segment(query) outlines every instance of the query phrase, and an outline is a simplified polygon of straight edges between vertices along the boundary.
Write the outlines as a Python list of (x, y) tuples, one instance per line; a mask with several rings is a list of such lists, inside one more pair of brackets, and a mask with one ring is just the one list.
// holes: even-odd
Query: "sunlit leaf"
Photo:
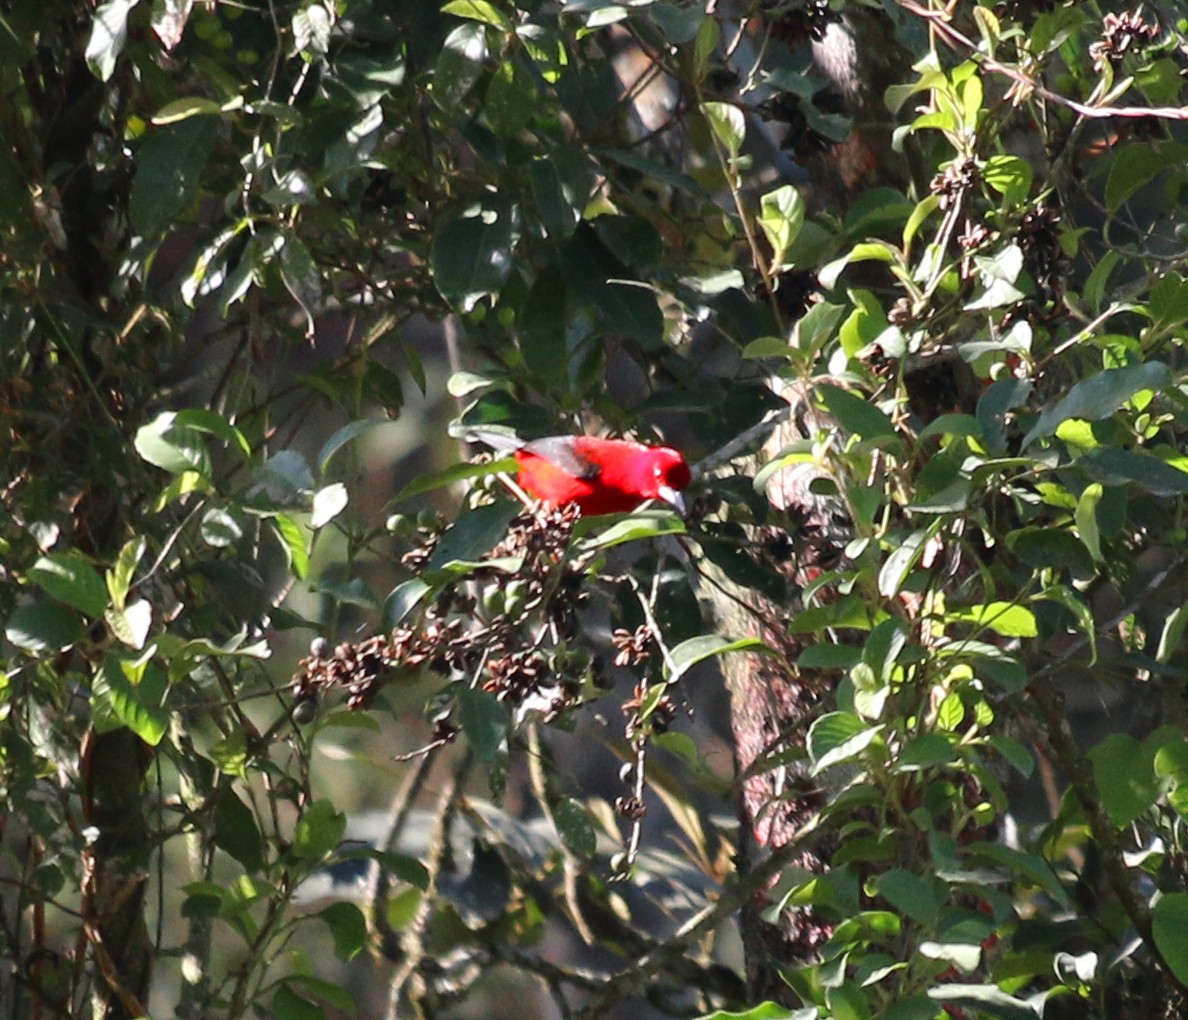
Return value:
[(75, 549), (59, 552), (53, 552), (38, 559), (28, 571), (28, 577), (49, 594), (59, 601), (92, 616), (101, 616), (108, 604), (108, 595), (106, 587), (98, 572), (84, 555)]
[(463, 687), (458, 692), (458, 719), (470, 747), (479, 761), (489, 761), (494, 757), (506, 738), (509, 719), (507, 710), (494, 695), (482, 690)]
[(331, 801), (321, 799), (310, 804), (300, 817), (295, 827), (291, 849), (295, 856), (308, 859), (321, 859), (337, 848), (343, 837), (346, 825), (346, 816), (336, 811)]
[(705, 635), (686, 640), (671, 649), (666, 664), (666, 670), (671, 667), (672, 675), (665, 678), (669, 680), (676, 680), (695, 664), (710, 658), (740, 651), (774, 654), (760, 639), (751, 637), (732, 641), (717, 635)]

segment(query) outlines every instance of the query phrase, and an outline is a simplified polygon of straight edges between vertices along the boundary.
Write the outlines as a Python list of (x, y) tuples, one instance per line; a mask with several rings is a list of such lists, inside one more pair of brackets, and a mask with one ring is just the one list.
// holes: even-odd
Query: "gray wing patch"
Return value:
[(601, 471), (599, 465), (585, 458), (575, 449), (573, 437), (549, 437), (532, 441), (522, 448), (527, 452), (532, 453), (548, 461), (572, 476), (588, 480), (598, 477)]

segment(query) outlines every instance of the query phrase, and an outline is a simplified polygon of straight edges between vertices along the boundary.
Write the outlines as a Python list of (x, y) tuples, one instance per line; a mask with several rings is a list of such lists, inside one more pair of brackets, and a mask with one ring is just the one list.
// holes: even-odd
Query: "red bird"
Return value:
[(556, 436), (526, 442), (510, 434), (485, 430), (473, 430), (469, 436), (496, 449), (513, 451), (519, 467), (518, 482), (530, 495), (558, 506), (576, 504), (586, 516), (632, 511), (647, 500), (659, 498), (669, 503), (680, 513), (686, 512), (682, 491), (691, 483), (691, 471), (682, 454), (672, 448), (652, 447), (631, 441), (580, 436)]

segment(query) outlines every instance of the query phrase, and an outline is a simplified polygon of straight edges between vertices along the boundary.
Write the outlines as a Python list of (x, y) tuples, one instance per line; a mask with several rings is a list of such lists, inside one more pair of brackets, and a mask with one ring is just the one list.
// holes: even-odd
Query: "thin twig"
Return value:
[[(394, 849), (408, 819), (411, 809), (424, 785), (441, 745), (431, 747), (408, 773), (390, 802), (383, 838), (377, 845), (381, 851), (388, 852)], [(388, 924), (385, 908), (387, 893), (390, 887), (388, 873), (378, 859), (371, 863), (368, 877), (364, 913), (381, 937), (385, 946), (398, 944), (399, 935)]]
[[(417, 977), (426, 958), (427, 929), (437, 900), (438, 883), (441, 871), (450, 859), (450, 829), (465, 780), (473, 764), (473, 755), (469, 752), (452, 774), (448, 775), (438, 800), (436, 823), (425, 864), (429, 878), (416, 916), (405, 931), (402, 941), (405, 959), (391, 979), (385, 1020), (396, 1020), (400, 1015), (399, 1009), (404, 990)], [(414, 988), (411, 1004), (416, 1016), (421, 1017), (425, 1015), (418, 988)]]
[(826, 830), (816, 814), (801, 829), (797, 837), (772, 852), (769, 856), (725, 888), (718, 900), (689, 919), (670, 939), (646, 954), (637, 962), (607, 980), (602, 990), (593, 996), (575, 1015), (575, 1020), (599, 1020), (614, 1006), (640, 991), (651, 977), (686, 955), (689, 948), (732, 916), (798, 856), (812, 847)]
[(1188, 120), (1188, 107), (1149, 107), (1088, 105), (1053, 92), (1019, 69), (1008, 66), (980, 53), (977, 44), (951, 25), (945, 12), (930, 11), (911, 0), (898, 0), (900, 6), (909, 12), (926, 20), (951, 48), (962, 46), (972, 51), (971, 56), (983, 69), (1009, 78), (1050, 102), (1064, 107), (1086, 118), (1095, 119), (1152, 117), (1170, 120)]
[(531, 785), (545, 818), (558, 836), (564, 864), (564, 898), (573, 925), (586, 945), (595, 945), (597, 940), (582, 911), (579, 899), (577, 881), (581, 866), (566, 844), (555, 819), (548, 797), (548, 785), (544, 765), (544, 753), (538, 725), (533, 721), (527, 724), (528, 753), (527, 760)]
[(738, 456), (753, 443), (766, 436), (781, 424), (790, 418), (793, 408), (789, 405), (771, 411), (760, 421), (694, 465), (692, 471), (695, 478), (700, 478)]

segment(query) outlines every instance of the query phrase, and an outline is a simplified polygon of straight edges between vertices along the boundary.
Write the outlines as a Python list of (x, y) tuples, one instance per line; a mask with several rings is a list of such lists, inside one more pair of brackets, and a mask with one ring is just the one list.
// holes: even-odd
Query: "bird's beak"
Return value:
[(683, 493), (667, 485), (662, 485), (657, 488), (657, 495), (666, 502), (670, 504), (682, 517), (686, 515), (687, 511), (687, 506)]

